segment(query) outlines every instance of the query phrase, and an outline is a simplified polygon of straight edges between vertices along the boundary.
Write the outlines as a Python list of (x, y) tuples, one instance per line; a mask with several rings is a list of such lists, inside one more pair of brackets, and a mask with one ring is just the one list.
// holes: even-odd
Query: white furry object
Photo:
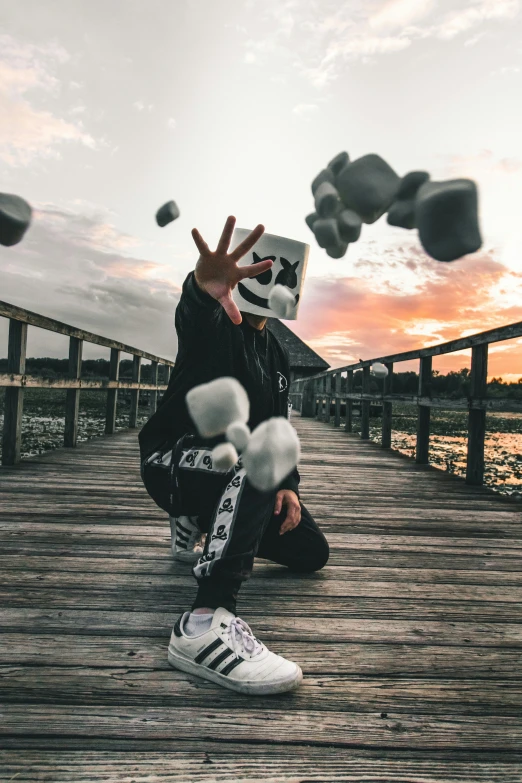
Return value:
[(244, 451), (248, 444), (251, 434), (249, 427), (244, 422), (236, 421), (228, 426), (226, 432), (226, 439), (236, 448), (238, 452)]
[(295, 297), (286, 286), (278, 284), (273, 287), (273, 288), (269, 295), (269, 307), (276, 313), (278, 317), (284, 319), (288, 317), (292, 311), (295, 305)]
[(213, 468), (219, 471), (223, 471), (225, 472), (231, 469), (237, 462), (239, 458), (236, 449), (232, 443), (221, 443), (214, 447), (212, 454)]
[(261, 423), (253, 432), (247, 447), (242, 456), (242, 461), (249, 481), (258, 490), (262, 492), (270, 491), (276, 488), (286, 476), (290, 474), (297, 464), (300, 456), (300, 443), (296, 431), (285, 417), (273, 417)]
[(383, 364), (379, 362), (376, 362), (371, 365), (371, 371), (375, 377), (382, 378), (386, 377), (388, 375), (388, 371), (387, 367)]
[(222, 377), (208, 383), (192, 388), (186, 395), (186, 402), (189, 413), (196, 426), (199, 433), (202, 437), (214, 437), (225, 433), (228, 426), (234, 422), (247, 422), (250, 414), (250, 407), (247, 393), (237, 379), (230, 377)]

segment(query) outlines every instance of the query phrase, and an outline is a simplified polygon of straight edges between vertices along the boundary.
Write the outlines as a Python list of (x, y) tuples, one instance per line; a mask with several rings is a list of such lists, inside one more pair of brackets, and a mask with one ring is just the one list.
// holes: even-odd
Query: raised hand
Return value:
[(232, 297), (232, 291), (241, 280), (258, 276), (269, 269), (273, 263), (270, 259), (255, 264), (242, 267), (237, 266), (238, 261), (251, 250), (264, 232), (264, 226), (259, 224), (229, 255), (228, 251), (236, 220), (235, 216), (229, 216), (226, 222), (216, 250), (212, 252), (197, 229), (192, 230), (192, 236), (200, 254), (195, 270), (195, 276), (198, 286), (220, 303), (233, 323), (237, 325), (241, 323), (242, 319), (240, 312)]

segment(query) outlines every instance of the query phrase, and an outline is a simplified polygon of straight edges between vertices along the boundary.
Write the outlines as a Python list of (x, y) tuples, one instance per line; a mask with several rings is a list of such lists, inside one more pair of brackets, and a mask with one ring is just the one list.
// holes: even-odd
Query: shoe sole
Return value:
[(168, 653), (168, 661), (171, 666), (178, 669), (205, 679), (237, 692), (252, 695), (264, 695), (282, 693), (296, 689), (302, 681), (303, 677), (302, 670), (296, 665), (297, 671), (291, 679), (271, 683), (261, 682), (240, 682), (232, 680), (228, 677), (196, 663), (177, 652), (169, 644)]

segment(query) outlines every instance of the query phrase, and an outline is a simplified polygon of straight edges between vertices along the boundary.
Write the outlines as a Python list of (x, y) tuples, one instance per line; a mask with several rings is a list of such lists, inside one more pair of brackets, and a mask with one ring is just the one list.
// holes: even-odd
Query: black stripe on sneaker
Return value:
[(176, 539), (176, 546), (180, 548), (185, 550), (187, 549), (187, 545), (186, 542), (183, 542), (178, 539)]
[(199, 664), (209, 655), (221, 646), (223, 643), (221, 639), (217, 638), (215, 641), (210, 644), (205, 648), (197, 655), (195, 659), (195, 663)]
[(189, 536), (187, 536), (183, 533), (176, 529), (176, 535), (179, 539), (188, 543), (189, 539)]
[(209, 669), (215, 670), (229, 655), (233, 654), (232, 650), (228, 648), (222, 652), (215, 658), (212, 661), (208, 666)]
[(191, 535), (193, 531), (187, 530), (177, 519), (176, 521), (176, 528), (181, 530), (182, 531), (188, 536), (190, 536)]
[(245, 660), (244, 659), (240, 657), (236, 658), (235, 658), (221, 670), (220, 674), (222, 674), (226, 676), (236, 667), (241, 663)]

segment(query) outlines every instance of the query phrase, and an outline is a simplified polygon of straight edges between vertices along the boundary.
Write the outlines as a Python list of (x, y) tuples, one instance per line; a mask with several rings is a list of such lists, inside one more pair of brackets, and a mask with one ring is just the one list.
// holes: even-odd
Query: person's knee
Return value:
[(322, 536), (319, 540), (314, 541), (314, 545), (306, 555), (302, 554), (299, 560), (290, 565), (291, 570), (297, 571), (303, 573), (311, 573), (321, 570), (327, 564), (329, 557), (329, 546), (327, 540)]
[(314, 553), (313, 566), (309, 571), (317, 571), (322, 569), (328, 562), (330, 553), (329, 549), (329, 545), (326, 538), (322, 537), (322, 539), (317, 543), (317, 547)]

